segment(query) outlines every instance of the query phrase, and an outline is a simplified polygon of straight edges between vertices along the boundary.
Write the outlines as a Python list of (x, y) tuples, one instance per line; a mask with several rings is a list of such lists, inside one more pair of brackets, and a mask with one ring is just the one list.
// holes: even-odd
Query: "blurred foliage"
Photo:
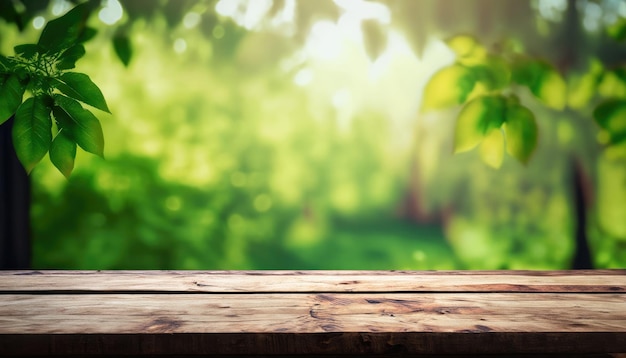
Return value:
[[(570, 268), (574, 250), (575, 212), (572, 198), (571, 157), (577, 158), (588, 174), (593, 201), (588, 208), (588, 234), (596, 267), (623, 267), (626, 263), (625, 199), (626, 194), (622, 110), (626, 87), (618, 54), (624, 46), (611, 36), (621, 17), (593, 31), (586, 8), (597, 5), (602, 13), (618, 13), (603, 1), (578, 1), (580, 41), (572, 45), (567, 42), (568, 2), (476, 0), (370, 1), (131, 1), (106, 1), (88, 22), (99, 34), (85, 45), (86, 55), (76, 67), (100, 85), (114, 116), (100, 116), (107, 143), (104, 159), (77, 153), (77, 168), (67, 181), (46, 162), (32, 171), (33, 191), (32, 207), (34, 266), (40, 268), (143, 269), (557, 269)], [(65, 1), (50, 1), (48, 6), (31, 13), (28, 6), (14, 6), (17, 22), (0, 23), (2, 53), (35, 37), (37, 16), (50, 19)]]

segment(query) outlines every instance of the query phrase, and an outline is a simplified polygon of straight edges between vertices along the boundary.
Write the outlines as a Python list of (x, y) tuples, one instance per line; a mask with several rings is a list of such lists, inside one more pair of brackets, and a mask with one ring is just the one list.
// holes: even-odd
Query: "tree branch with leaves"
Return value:
[(23, 44), (14, 47), (15, 54), (11, 56), (0, 55), (0, 125), (14, 117), (12, 137), (17, 157), (29, 174), (48, 152), (51, 161), (65, 177), (69, 177), (74, 167), (77, 146), (90, 153), (103, 157), (104, 147), (104, 138), (100, 122), (94, 114), (82, 104), (110, 113), (108, 106), (101, 91), (86, 74), (71, 71), (79, 59), (85, 55), (84, 43), (96, 35), (96, 30), (87, 26), (87, 20), (94, 6), (91, 1), (76, 6), (64, 15), (47, 23), (36, 44)]

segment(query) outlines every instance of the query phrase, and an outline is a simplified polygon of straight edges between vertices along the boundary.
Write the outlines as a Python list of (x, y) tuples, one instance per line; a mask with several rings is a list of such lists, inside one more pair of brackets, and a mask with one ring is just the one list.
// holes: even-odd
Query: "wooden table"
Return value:
[(596, 357), (623, 357), (626, 350), (626, 270), (595, 270), (591, 271), (459, 271), (435, 272), (367, 271), (0, 271), (0, 357), (35, 356), (140, 356), (144, 357), (235, 356), (379, 356), (484, 355), (533, 354)]

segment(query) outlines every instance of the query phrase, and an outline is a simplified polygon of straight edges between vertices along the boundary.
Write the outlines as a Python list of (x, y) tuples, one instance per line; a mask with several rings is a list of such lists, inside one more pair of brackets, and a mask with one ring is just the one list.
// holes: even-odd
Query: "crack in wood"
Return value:
[(309, 313), (310, 317), (317, 319), (321, 319), (320, 318), (318, 315), (316, 308), (319, 308), (320, 305), (316, 303), (313, 307), (310, 308)]
[(156, 332), (161, 333), (174, 332), (183, 325), (182, 321), (166, 317), (158, 317), (153, 320), (149, 323), (140, 329), (150, 332)]
[(39, 271), (29, 271), (27, 272), (19, 272), (14, 274), (17, 276), (24, 276), (37, 275), (41, 275), (45, 274)]
[(475, 324), (474, 329), (466, 329), (457, 331), (457, 332), (462, 333), (480, 333), (491, 332), (494, 330), (489, 327), (482, 325), (476, 325)]
[(360, 283), (358, 280), (353, 280), (351, 281), (344, 281), (337, 283), (340, 285), (356, 285)]
[(339, 326), (335, 324), (330, 323), (328, 324), (321, 325), (321, 327), (324, 331), (329, 332), (336, 332), (341, 331), (341, 330)]

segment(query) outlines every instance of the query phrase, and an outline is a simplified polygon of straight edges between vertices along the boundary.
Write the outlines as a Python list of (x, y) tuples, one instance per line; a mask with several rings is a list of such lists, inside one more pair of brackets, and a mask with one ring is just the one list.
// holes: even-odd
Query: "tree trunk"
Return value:
[(575, 212), (575, 235), (576, 249), (572, 264), (572, 268), (577, 269), (592, 269), (593, 265), (587, 236), (586, 211), (588, 207), (590, 186), (584, 171), (580, 165), (575, 162), (572, 166), (572, 190)]
[(11, 134), (13, 118), (0, 126), (0, 269), (25, 269), (30, 267), (30, 230), (29, 219), (30, 197), (30, 184), (28, 176), (18, 160), (14, 150)]

